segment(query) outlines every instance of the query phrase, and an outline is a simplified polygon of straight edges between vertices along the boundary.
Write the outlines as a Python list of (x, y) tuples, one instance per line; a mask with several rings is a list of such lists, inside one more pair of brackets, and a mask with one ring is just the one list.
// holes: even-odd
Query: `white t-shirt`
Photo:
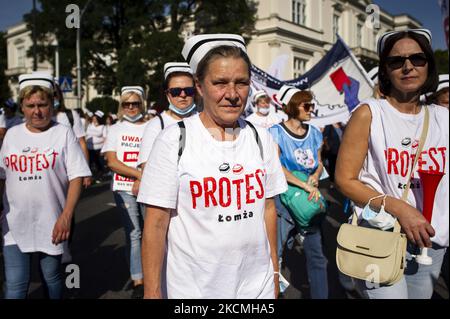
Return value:
[(273, 113), (270, 113), (266, 116), (261, 116), (256, 113), (253, 113), (245, 119), (253, 124), (258, 125), (267, 129), (276, 124), (280, 123), (281, 119)]
[[(156, 116), (149, 121), (144, 132), (143, 139), (141, 143), (141, 147), (140, 148), (138, 161), (137, 165), (147, 162), (149, 156), (152, 148), (157, 136), (162, 130), (161, 122), (160, 117)], [(164, 125), (164, 129), (171, 125), (177, 123), (178, 121), (169, 115), (164, 111), (161, 115)]]
[(238, 120), (242, 129), (236, 141), (220, 142), (214, 139), (202, 123), (198, 114), (184, 120), (186, 127), (186, 145), (179, 164), (177, 164), (180, 132), (178, 125), (173, 125), (164, 130), (157, 138), (145, 168), (137, 201), (148, 204), (171, 209), (171, 217), (168, 231), (166, 257), (167, 265), (164, 269), (165, 282), (163, 286), (169, 298), (215, 298), (220, 299), (249, 298), (274, 298), (273, 267), (270, 256), (270, 249), (264, 221), (265, 199), (287, 191), (287, 184), (279, 159), (275, 143), (266, 129), (257, 128), (264, 150), (264, 162), (261, 158), (260, 153), (253, 131), (244, 121)]
[[(425, 111), (423, 107), (418, 115), (401, 113), (392, 106), (384, 99), (377, 100), (369, 99), (361, 104), (369, 104), (372, 115), (369, 140), (369, 150), (359, 177), (361, 181), (381, 193), (390, 195), (400, 199), (403, 193), (403, 188), (407, 182), (414, 157), (422, 131)], [(449, 114), (448, 109), (434, 105), (428, 106), (430, 114), (430, 123), (427, 138), (412, 178), (412, 185), (408, 195), (408, 202), (422, 212), (423, 198), (421, 184), (417, 170), (434, 170), (445, 173), (438, 187), (435, 198), (431, 224), (437, 233), (431, 240), (438, 245), (448, 247), (449, 241), (449, 155), (448, 151), (449, 143)], [(356, 206), (356, 211), (360, 216), (362, 209)]]
[(87, 146), (89, 150), (101, 150), (104, 144), (105, 139), (107, 134), (106, 127), (105, 125), (97, 125), (97, 126), (91, 123), (90, 123), (87, 128), (86, 133), (86, 138)]
[(66, 113), (64, 112), (58, 112), (54, 118), (53, 119), (54, 121), (72, 128), (74, 133), (77, 138), (85, 137), (86, 133), (81, 120), (80, 116), (77, 111), (73, 110), (69, 110), (72, 112), (73, 118), (73, 126), (71, 125)]
[(0, 109), (0, 128), (6, 128), (6, 121), (3, 109), (1, 107)]
[(7, 133), (0, 154), (0, 179), (6, 179), (5, 192), (3, 196), (4, 209), (2, 215), (2, 226), (4, 245), (18, 245), (19, 249), (24, 253), (40, 251), (52, 255), (58, 255), (63, 253), (63, 244), (52, 245), (52, 234), (55, 223), (65, 207), (69, 181), (78, 177), (91, 176), (89, 168), (78, 142), (71, 129), (66, 126), (55, 123), (47, 131), (40, 133), (34, 133), (28, 130), (24, 124), (13, 127)]
[[(101, 151), (102, 153), (109, 152), (116, 152), (117, 159), (126, 165), (130, 167), (136, 168), (140, 146), (144, 132), (148, 123), (136, 124), (124, 120), (109, 127), (107, 137), (104, 145)], [(112, 191), (124, 191), (131, 194), (132, 187), (135, 180), (134, 178), (127, 177), (114, 173), (112, 184)]]

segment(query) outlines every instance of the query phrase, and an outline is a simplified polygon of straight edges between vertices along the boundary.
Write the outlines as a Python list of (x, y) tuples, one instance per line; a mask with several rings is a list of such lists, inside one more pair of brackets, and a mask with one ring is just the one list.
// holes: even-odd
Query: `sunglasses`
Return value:
[(305, 112), (309, 112), (311, 109), (311, 111), (314, 110), (315, 106), (315, 103), (303, 103), (303, 107), (305, 111)]
[(122, 105), (123, 108), (137, 108), (141, 106), (141, 102), (123, 102)]
[(413, 66), (418, 67), (422, 67), (426, 65), (428, 61), (427, 56), (423, 53), (418, 53), (408, 56), (404, 57), (400, 56), (390, 56), (386, 58), (386, 63), (389, 68), (393, 69), (397, 69), (402, 68), (405, 63), (406, 60), (409, 60)]
[(171, 88), (167, 90), (171, 96), (175, 97), (180, 96), (183, 91), (185, 92), (185, 95), (191, 97), (195, 95), (195, 88), (193, 87), (189, 87), (181, 88), (177, 87), (175, 88)]

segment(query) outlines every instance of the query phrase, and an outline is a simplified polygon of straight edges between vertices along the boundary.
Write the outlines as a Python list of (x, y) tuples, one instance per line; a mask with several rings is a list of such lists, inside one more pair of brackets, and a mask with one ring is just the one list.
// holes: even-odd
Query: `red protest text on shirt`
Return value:
[(139, 152), (124, 152), (123, 157), (123, 162), (137, 162), (138, 160)]
[[(385, 155), (388, 175), (399, 175), (402, 177), (406, 177), (409, 173), (415, 159), (415, 155), (406, 150), (399, 150), (395, 148), (389, 148), (385, 151)], [(432, 147), (427, 150), (422, 151), (417, 162), (417, 170), (431, 171), (436, 172), (445, 172), (446, 158), (445, 154), (448, 148), (444, 147)]]
[[(215, 207), (219, 207), (226, 208), (236, 204), (237, 209), (241, 209), (243, 203), (248, 204), (253, 204), (258, 199), (263, 199), (265, 196), (265, 192), (262, 179), (265, 175), (265, 171), (258, 169), (253, 173), (244, 175), (238, 179), (231, 179), (227, 177), (215, 178), (217, 177), (206, 177), (201, 181), (190, 181), (190, 188), (192, 203), (192, 208), (196, 209), (199, 204), (203, 204), (204, 208)], [(244, 191), (244, 197), (242, 194)]]
[(122, 134), (121, 141), (121, 146), (124, 147), (139, 148), (142, 138), (137, 136), (123, 135)]
[(120, 182), (129, 182), (134, 183), (135, 179), (130, 177), (126, 177), (118, 174), (115, 174), (115, 181)]
[(14, 172), (33, 174), (43, 171), (55, 168), (56, 163), (59, 153), (55, 152), (49, 154), (39, 153), (35, 153), (26, 155), (22, 155), (12, 154), (4, 158), (4, 163), (7, 168)]

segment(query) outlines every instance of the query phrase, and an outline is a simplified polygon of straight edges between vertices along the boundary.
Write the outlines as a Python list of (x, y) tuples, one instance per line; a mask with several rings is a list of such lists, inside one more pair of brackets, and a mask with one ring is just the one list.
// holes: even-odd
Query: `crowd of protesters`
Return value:
[[(74, 211), (83, 189), (111, 178), (111, 188), (126, 236), (126, 259), (133, 284), (132, 298), (276, 299), (284, 290), (286, 281), (281, 273), (284, 250), (292, 246), (293, 238), (300, 238), (305, 256), (311, 299), (329, 299), (327, 260), (323, 248), (322, 224), (329, 208), (318, 187), (327, 177), (352, 204), (359, 220), (364, 219), (363, 208), (368, 207), (376, 214), (382, 213), (399, 222), (408, 239), (407, 260), (404, 278), (397, 284), (373, 288), (362, 280), (353, 280), (354, 288), (365, 298), (430, 298), (443, 263), (448, 273), (449, 208), (448, 197), (448, 107), (449, 75), (438, 75), (431, 47), (431, 33), (424, 29), (387, 32), (378, 42), (379, 67), (369, 74), (375, 83), (373, 98), (353, 106), (349, 122), (317, 127), (309, 123), (315, 108), (314, 96), (321, 93), (285, 85), (276, 94), (277, 105), (264, 90), (250, 92), (251, 63), (242, 36), (228, 34), (196, 35), (186, 41), (182, 53), (187, 62), (170, 62), (165, 65), (163, 89), (169, 106), (162, 114), (146, 106), (146, 89), (133, 83), (121, 88), (117, 115), (101, 110), (68, 110), (61, 90), (50, 74), (39, 72), (20, 75), (19, 101), (7, 100), (0, 112), (0, 192), (2, 241), (5, 276), (5, 299), (26, 298), (30, 281), (31, 255), (37, 255), (49, 299), (61, 299), (63, 283), (60, 265), (71, 261), (69, 244), (74, 225)], [(436, 213), (430, 223), (422, 216), (423, 196), (416, 190), (409, 191), (407, 202), (400, 200), (406, 182), (404, 170), (392, 156), (404, 149), (414, 153), (414, 140), (418, 142), (425, 118), (429, 119), (428, 136), (419, 163), (445, 174), (436, 195)], [(432, 266), (420, 265), (414, 258), (422, 247), (428, 247), (433, 260)]]

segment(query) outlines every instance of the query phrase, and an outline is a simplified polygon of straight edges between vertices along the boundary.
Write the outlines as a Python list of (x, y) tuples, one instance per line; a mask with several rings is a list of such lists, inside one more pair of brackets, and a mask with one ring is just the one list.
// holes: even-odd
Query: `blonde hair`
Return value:
[(122, 103), (128, 101), (129, 98), (134, 95), (138, 97), (139, 98), (141, 102), (140, 111), (141, 113), (145, 113), (146, 111), (146, 107), (144, 98), (140, 95), (135, 92), (130, 91), (125, 93), (120, 97), (120, 101), (117, 115), (119, 120), (122, 120), (123, 118), (124, 108), (123, 110)]
[(23, 100), (26, 99), (30, 98), (33, 94), (38, 93), (39, 93), (41, 97), (47, 97), (52, 104), (53, 104), (54, 93), (52, 89), (47, 88), (39, 86), (28, 86), (24, 88), (19, 92), (19, 97), (18, 99), (19, 105), (22, 105)]

